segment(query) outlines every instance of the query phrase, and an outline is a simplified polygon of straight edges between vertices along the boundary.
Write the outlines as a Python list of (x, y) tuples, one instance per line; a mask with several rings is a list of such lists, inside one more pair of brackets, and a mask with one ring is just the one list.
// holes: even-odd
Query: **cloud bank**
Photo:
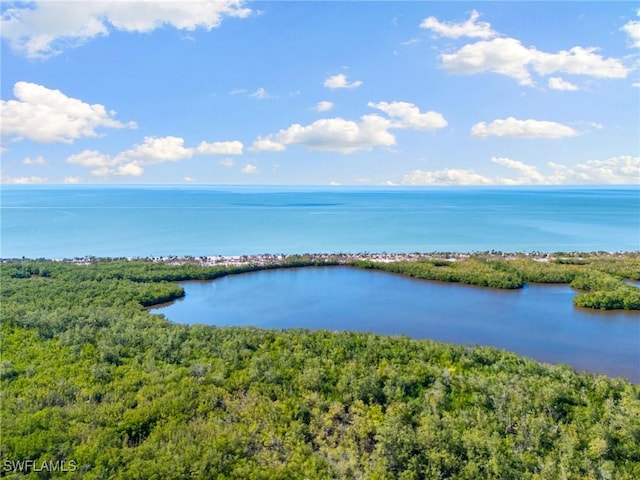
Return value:
[(146, 33), (164, 26), (168, 26), (181, 30), (192, 31), (198, 28), (209, 30), (219, 27), (224, 17), (245, 18), (252, 13), (251, 9), (244, 7), (241, 0), (191, 0), (187, 2), (155, 0), (97, 1), (73, 1), (41, 0), (33, 2), (8, 2), (3, 13), (0, 28), (2, 35), (10, 44), (14, 52), (32, 58), (46, 58), (59, 54), (66, 48), (80, 45), (98, 36), (107, 36), (112, 29), (128, 32)]
[(490, 160), (496, 164), (501, 165), (512, 171), (515, 176), (497, 176), (493, 177), (481, 174), (472, 169), (445, 169), (430, 171), (416, 170), (404, 176), (399, 183), (403, 185), (539, 185), (637, 184), (640, 180), (640, 157), (624, 156), (619, 156), (603, 160), (590, 160), (586, 162), (572, 165), (564, 165), (553, 162), (547, 162), (549, 172), (545, 174), (536, 167), (517, 160), (501, 157), (494, 157)]

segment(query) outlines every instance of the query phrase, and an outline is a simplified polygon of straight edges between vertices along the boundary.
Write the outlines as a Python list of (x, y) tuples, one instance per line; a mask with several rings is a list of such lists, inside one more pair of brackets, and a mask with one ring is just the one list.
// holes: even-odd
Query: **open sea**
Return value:
[(405, 188), (214, 186), (6, 186), (1, 189), (1, 257), (62, 258), (93, 256), (237, 255), (271, 253), (334, 253), (383, 252), (394, 253), (442, 251), (461, 252), (497, 250), (506, 252), (605, 251), (640, 251), (640, 186), (608, 188), (506, 187)]

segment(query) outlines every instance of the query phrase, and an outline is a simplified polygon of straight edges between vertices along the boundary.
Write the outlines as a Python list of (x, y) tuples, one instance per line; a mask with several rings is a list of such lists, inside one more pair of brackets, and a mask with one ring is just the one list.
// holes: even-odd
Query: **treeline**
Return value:
[(422, 279), (452, 282), (497, 288), (509, 289), (520, 288), (526, 283), (567, 283), (581, 291), (574, 299), (574, 304), (580, 307), (608, 310), (617, 309), (640, 310), (640, 288), (625, 283), (625, 279), (632, 280), (640, 280), (640, 256), (631, 253), (623, 256), (589, 254), (583, 257), (567, 256), (559, 256), (541, 261), (524, 256), (501, 258), (484, 255), (478, 255), (451, 261), (443, 259), (432, 259), (413, 261), (386, 262), (357, 261), (353, 263), (356, 267), (382, 270)]
[(279, 261), (267, 263), (248, 262), (238, 265), (225, 265), (211, 266), (203, 265), (195, 259), (175, 263), (143, 259), (128, 260), (123, 258), (117, 259), (91, 257), (80, 260), (57, 261), (28, 259), (22, 260), (5, 260), (2, 264), (3, 276), (13, 278), (50, 277), (55, 276), (59, 278), (70, 276), (76, 280), (94, 280), (123, 279), (139, 282), (168, 281), (201, 280), (212, 280), (226, 275), (244, 273), (260, 270), (276, 268), (290, 268), (310, 266), (326, 266), (338, 264), (338, 257), (318, 258), (311, 255), (291, 255)]
[[(180, 289), (167, 279), (235, 273), (235, 268), (204, 269), (195, 265), (171, 266), (142, 261), (96, 261), (88, 266), (59, 262), (18, 262), (2, 265), (0, 273), (2, 355), (0, 366), (2, 413), (0, 420), (0, 473), (8, 478), (148, 479), (153, 478), (287, 479), (304, 478), (430, 479), (435, 478), (477, 479), (640, 478), (640, 387), (625, 380), (572, 371), (569, 367), (546, 365), (492, 348), (459, 346), (369, 334), (174, 325), (161, 316), (151, 314), (143, 307), (180, 294)], [(39, 465), (63, 462), (75, 468), (68, 472), (17, 472), (8, 467), (26, 459)], [(609, 277), (586, 278), (583, 288), (610, 282)], [(617, 278), (616, 265), (602, 274)]]
[(361, 261), (354, 262), (354, 266), (361, 268), (377, 269), (421, 279), (434, 280), (508, 289), (521, 288), (524, 284), (523, 278), (503, 260), (489, 260), (470, 258), (456, 261), (436, 260), (407, 261), (383, 263), (379, 262)]

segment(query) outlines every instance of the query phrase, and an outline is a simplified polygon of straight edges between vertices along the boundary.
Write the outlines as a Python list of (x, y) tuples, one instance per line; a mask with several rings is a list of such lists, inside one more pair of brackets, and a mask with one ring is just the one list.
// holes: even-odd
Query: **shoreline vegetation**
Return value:
[[(640, 281), (640, 252), (604, 252), (508, 253), (493, 251), (468, 253), (443, 252), (423, 253), (347, 253), (325, 254), (271, 254), (228, 256), (175, 256), (110, 258), (84, 257), (58, 260), (2, 259), (2, 265), (21, 266), (10, 275), (21, 276), (41, 275), (39, 265), (61, 263), (81, 266), (85, 265), (108, 264), (113, 269), (122, 264), (139, 265), (138, 269), (149, 273), (149, 278), (137, 277), (142, 281), (174, 281), (215, 279), (225, 275), (280, 268), (341, 265), (364, 269), (380, 270), (424, 280), (440, 281), (503, 289), (521, 288), (527, 283), (554, 283), (569, 284), (579, 292), (574, 298), (574, 305), (584, 308), (604, 310), (640, 310), (640, 289), (628, 281)], [(162, 302), (179, 298), (183, 293)]]
[(519, 281), (575, 281), (587, 294), (616, 295), (624, 279), (640, 279), (640, 252), (510, 255), (489, 252), (469, 255), (389, 256), (349, 256), (171, 257), (140, 259), (3, 260), (0, 264), (1, 322), (0, 392), (0, 469), (6, 478), (50, 478), (62, 475), (71, 479), (223, 478), (228, 479), (429, 479), (433, 478), (478, 479), (640, 479), (640, 386), (628, 380), (574, 370), (568, 366), (545, 364), (503, 350), (357, 332), (295, 329), (282, 330), (174, 324), (144, 308), (183, 295), (178, 280), (210, 278), (262, 269), (338, 264), (384, 269), (421, 278), (442, 275), (446, 280), (516, 289)]

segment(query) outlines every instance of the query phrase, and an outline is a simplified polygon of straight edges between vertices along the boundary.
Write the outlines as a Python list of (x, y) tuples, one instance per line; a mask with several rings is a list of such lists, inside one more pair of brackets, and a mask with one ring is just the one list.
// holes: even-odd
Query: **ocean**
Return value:
[(507, 252), (608, 251), (640, 251), (640, 186), (610, 188), (546, 187), (492, 187), (406, 188), (214, 186), (62, 186), (4, 185), (1, 191), (1, 258), (68, 258), (86, 256), (109, 257), (135, 257), (181, 255), (233, 255), (275, 253), (345, 253), (474, 252), (495, 250)]

